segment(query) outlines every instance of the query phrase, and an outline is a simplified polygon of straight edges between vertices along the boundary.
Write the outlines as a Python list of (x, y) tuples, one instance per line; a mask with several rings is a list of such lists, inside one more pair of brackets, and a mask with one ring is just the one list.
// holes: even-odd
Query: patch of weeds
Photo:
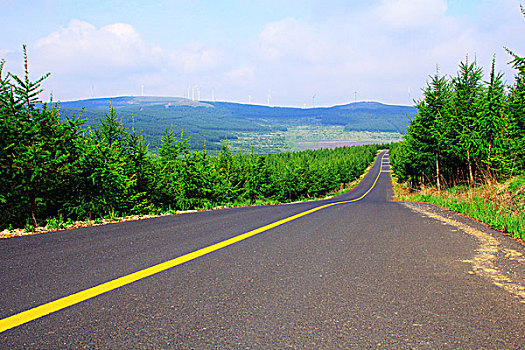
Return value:
[(446, 192), (452, 195), (460, 194), (465, 193), (468, 189), (468, 187), (463, 185), (458, 185), (460, 186), (456, 186), (446, 189)]
[(112, 222), (116, 220), (119, 216), (117, 212), (112, 208), (111, 209), (105, 217), (105, 219), (106, 219)]
[(35, 232), (35, 226), (32, 224), (28, 222), (27, 222), (24, 228), (24, 231), (29, 232), (27, 233), (34, 232)]
[(58, 230), (63, 229), (66, 227), (65, 226), (62, 214), (59, 214), (59, 216), (55, 218), (51, 218), (47, 220), (47, 223), (46, 228), (53, 230)]
[(515, 177), (509, 184), (509, 189), (511, 192), (513, 199), (517, 201), (521, 205), (522, 209), (525, 204), (525, 176)]

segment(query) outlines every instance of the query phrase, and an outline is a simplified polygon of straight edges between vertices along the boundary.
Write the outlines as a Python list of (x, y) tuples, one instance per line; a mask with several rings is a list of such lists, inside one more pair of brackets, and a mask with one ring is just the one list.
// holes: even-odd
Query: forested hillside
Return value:
[(37, 106), (41, 85), (47, 75), (32, 83), (28, 77), (26, 56), (25, 77), (2, 73), (4, 61), (0, 66), (0, 229), (25, 227), (29, 229), (46, 224), (58, 227), (67, 220), (80, 220), (201, 208), (212, 208), (219, 205), (246, 204), (263, 201), (286, 202), (303, 198), (310, 198), (343, 188), (360, 175), (376, 155), (377, 145), (265, 155), (233, 153), (227, 144), (223, 144), (218, 155), (210, 156), (205, 149), (191, 153), (187, 136), (174, 130), (164, 130), (157, 154), (150, 153), (143, 136), (136, 128), (126, 129), (115, 107), (111, 107), (99, 122), (84, 128), (78, 116), (74, 118), (63, 114), (59, 106), (53, 103)]
[(414, 107), (385, 105), (377, 102), (361, 102), (327, 108), (295, 108), (273, 107), (223, 102), (199, 102), (181, 98), (161, 97), (116, 97), (66, 102), (60, 103), (62, 115), (82, 115), (86, 126), (93, 126), (107, 113), (109, 104), (116, 109), (126, 128), (130, 129), (133, 123), (136, 129), (142, 131), (150, 146), (150, 150), (155, 151), (161, 144), (161, 139), (165, 129), (172, 127), (175, 132), (180, 134), (183, 130), (186, 136), (190, 138), (192, 147), (197, 150), (203, 150), (205, 142), (208, 150), (220, 149), (222, 140), (237, 140), (239, 133), (269, 133), (279, 131), (284, 131), (293, 126), (343, 126), (345, 131), (363, 131), (404, 133), (415, 112)]

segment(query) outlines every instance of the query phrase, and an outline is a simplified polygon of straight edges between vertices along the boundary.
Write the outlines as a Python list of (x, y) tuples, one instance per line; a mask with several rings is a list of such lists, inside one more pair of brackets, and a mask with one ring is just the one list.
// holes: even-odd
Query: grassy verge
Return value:
[(418, 191), (413, 191), (404, 184), (398, 183), (394, 176), (394, 189), (398, 200), (423, 202), (432, 203), (463, 214), (487, 224), (493, 228), (507, 233), (512, 237), (525, 240), (525, 176), (519, 176), (502, 183), (493, 183), (471, 188), (464, 186), (458, 186), (440, 191), (434, 188), (423, 188)]

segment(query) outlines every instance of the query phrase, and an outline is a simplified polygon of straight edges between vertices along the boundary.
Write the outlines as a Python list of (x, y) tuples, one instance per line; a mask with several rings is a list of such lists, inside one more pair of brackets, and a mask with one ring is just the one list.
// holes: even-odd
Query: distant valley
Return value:
[(174, 97), (122, 97), (90, 99), (64, 102), (60, 103), (62, 115), (79, 115), (83, 108), (82, 119), (86, 119), (85, 126), (93, 126), (108, 112), (110, 104), (115, 108), (125, 127), (130, 128), (134, 122), (135, 130), (141, 130), (152, 152), (160, 146), (163, 133), (172, 127), (177, 136), (183, 133), (185, 138), (189, 137), (193, 149), (201, 149), (205, 146), (212, 152), (220, 148), (222, 142), (227, 142), (235, 149), (245, 152), (270, 153), (308, 148), (331, 147), (356, 144), (389, 142), (399, 140), (416, 112), (414, 107), (381, 104), (377, 102), (360, 102), (324, 108), (304, 108), (274, 107), (224, 102), (213, 102), (195, 101)]

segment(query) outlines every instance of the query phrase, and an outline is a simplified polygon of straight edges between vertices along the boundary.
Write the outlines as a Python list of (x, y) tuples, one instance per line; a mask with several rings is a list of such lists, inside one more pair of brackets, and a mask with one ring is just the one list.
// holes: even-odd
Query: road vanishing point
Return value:
[(393, 198), (388, 152), (383, 150), (359, 186), (342, 195), (322, 201), (204, 211), (0, 240), (0, 349), (62, 349), (66, 348), (113, 349), (525, 349), (525, 246), (475, 221), (428, 204), (395, 202)]

